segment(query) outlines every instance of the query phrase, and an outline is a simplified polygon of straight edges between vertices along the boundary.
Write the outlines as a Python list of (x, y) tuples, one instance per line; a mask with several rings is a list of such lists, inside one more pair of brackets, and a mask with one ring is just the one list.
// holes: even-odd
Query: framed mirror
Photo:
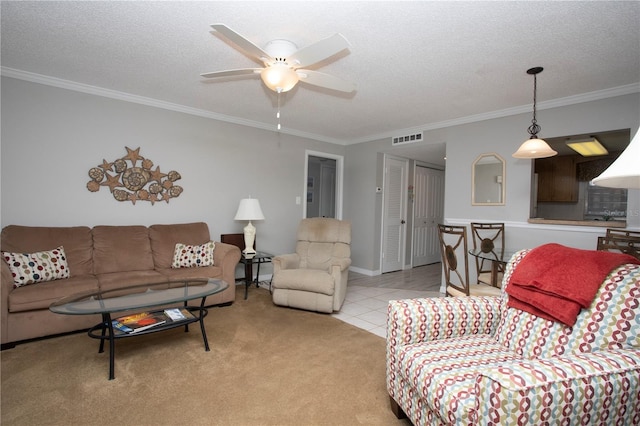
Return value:
[(505, 205), (505, 187), (506, 183), (505, 168), (505, 160), (499, 155), (495, 153), (482, 154), (472, 163), (472, 205)]

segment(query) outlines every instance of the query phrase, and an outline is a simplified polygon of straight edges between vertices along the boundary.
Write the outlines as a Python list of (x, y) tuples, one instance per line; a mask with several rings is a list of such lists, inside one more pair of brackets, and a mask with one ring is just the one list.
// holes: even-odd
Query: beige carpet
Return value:
[(192, 326), (189, 334), (180, 329), (116, 341), (115, 381), (108, 381), (108, 352), (97, 354), (98, 342), (83, 333), (22, 344), (1, 353), (1, 425), (167, 425), (172, 424), (215, 425), (409, 425), (407, 420), (397, 420), (390, 410), (385, 385), (385, 340), (327, 315), (273, 306), (268, 290), (252, 288), (248, 300), (243, 300), (243, 289), (239, 286), (236, 301), (232, 306), (210, 309), (206, 324), (211, 351), (205, 352), (199, 328)]

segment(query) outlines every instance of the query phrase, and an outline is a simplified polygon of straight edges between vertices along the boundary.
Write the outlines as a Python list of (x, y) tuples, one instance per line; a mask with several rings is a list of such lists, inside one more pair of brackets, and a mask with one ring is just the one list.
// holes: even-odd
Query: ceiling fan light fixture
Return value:
[(286, 92), (292, 89), (296, 85), (299, 80), (297, 73), (287, 65), (283, 63), (274, 63), (274, 64), (263, 69), (260, 74), (265, 85), (270, 89), (276, 92)]
[(307, 69), (300, 69), (316, 64), (320, 65), (324, 61), (349, 48), (348, 40), (338, 33), (298, 50), (297, 44), (285, 39), (277, 39), (269, 41), (263, 50), (245, 37), (223, 24), (212, 24), (213, 32), (219, 34), (226, 39), (239, 50), (265, 66), (258, 68), (247, 68), (210, 72), (199, 74), (210, 81), (221, 80), (236, 76), (253, 77), (259, 74), (267, 87), (277, 93), (288, 92), (302, 79), (308, 85), (349, 93), (355, 91), (355, 84), (327, 74)]
[(552, 156), (557, 155), (557, 151), (553, 150), (543, 139), (538, 138), (538, 134), (542, 128), (537, 124), (536, 113), (536, 108), (537, 80), (536, 75), (543, 71), (543, 67), (535, 67), (527, 70), (527, 74), (534, 76), (534, 85), (533, 114), (532, 123), (528, 128), (528, 132), (530, 136), (529, 140), (525, 141), (512, 156), (515, 158), (519, 158), (530, 159), (551, 157)]

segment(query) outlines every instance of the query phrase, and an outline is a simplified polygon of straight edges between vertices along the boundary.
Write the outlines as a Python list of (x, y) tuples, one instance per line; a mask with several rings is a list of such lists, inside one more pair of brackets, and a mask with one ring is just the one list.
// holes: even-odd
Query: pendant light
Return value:
[(512, 155), (515, 158), (531, 159), (551, 157), (557, 154), (545, 141), (537, 136), (541, 129), (537, 123), (536, 114), (536, 110), (537, 74), (543, 71), (543, 67), (535, 67), (527, 70), (527, 74), (534, 76), (534, 87), (533, 114), (532, 123), (528, 128), (528, 133), (530, 134), (530, 138), (522, 144), (518, 150)]

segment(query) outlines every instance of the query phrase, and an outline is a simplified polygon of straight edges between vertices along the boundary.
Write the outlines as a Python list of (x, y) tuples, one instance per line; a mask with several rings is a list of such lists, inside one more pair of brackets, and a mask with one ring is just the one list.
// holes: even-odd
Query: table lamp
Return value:
[(248, 198), (246, 199), (241, 199), (237, 212), (234, 219), (237, 220), (249, 221), (248, 225), (244, 227), (244, 233), (245, 249), (242, 251), (246, 254), (255, 254), (256, 252), (253, 247), (255, 239), (256, 229), (251, 222), (253, 220), (263, 220), (265, 219), (257, 199)]

